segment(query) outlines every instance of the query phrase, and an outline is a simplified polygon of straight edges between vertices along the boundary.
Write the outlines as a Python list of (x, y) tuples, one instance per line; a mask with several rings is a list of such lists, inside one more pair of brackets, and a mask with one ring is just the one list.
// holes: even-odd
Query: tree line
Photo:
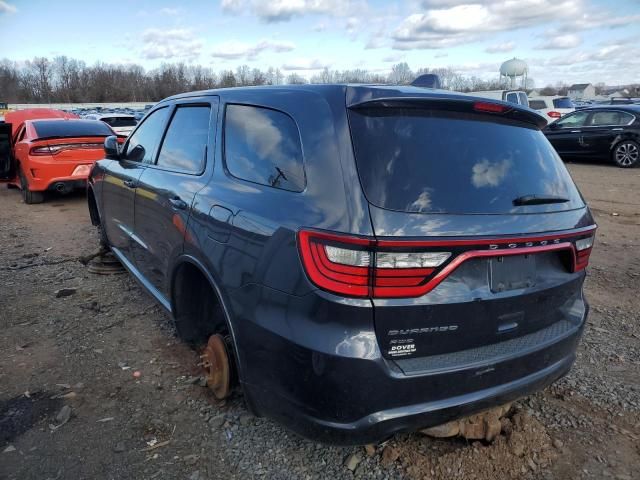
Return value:
[(0, 101), (11, 103), (75, 103), (98, 102), (153, 102), (180, 92), (238, 86), (316, 83), (359, 83), (408, 84), (420, 74), (434, 73), (439, 75), (444, 88), (459, 91), (485, 90), (502, 87), (498, 81), (486, 81), (474, 76), (460, 75), (450, 68), (423, 68), (413, 71), (406, 62), (393, 65), (389, 74), (382, 74), (362, 69), (340, 70), (325, 69), (308, 79), (295, 72), (286, 74), (279, 69), (271, 67), (265, 70), (242, 65), (233, 70), (215, 71), (204, 66), (179, 63), (168, 63), (147, 71), (142, 66), (133, 64), (122, 65), (100, 62), (89, 66), (83, 61), (63, 56), (53, 58), (37, 57), (21, 63), (5, 59), (0, 61)]

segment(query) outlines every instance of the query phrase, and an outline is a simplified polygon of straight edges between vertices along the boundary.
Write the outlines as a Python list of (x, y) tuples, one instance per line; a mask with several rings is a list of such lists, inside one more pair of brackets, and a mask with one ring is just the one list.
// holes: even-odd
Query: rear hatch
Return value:
[(545, 332), (557, 333), (581, 322), (585, 309), (581, 289), (595, 228), (587, 207), (560, 159), (541, 132), (542, 118), (522, 107), (469, 99), (392, 98), (368, 100), (351, 106), (348, 114), (358, 173), (370, 207), (372, 225), (376, 236), (372, 291), (377, 338), (386, 358), (407, 358), (447, 354), (510, 341), (539, 342)]

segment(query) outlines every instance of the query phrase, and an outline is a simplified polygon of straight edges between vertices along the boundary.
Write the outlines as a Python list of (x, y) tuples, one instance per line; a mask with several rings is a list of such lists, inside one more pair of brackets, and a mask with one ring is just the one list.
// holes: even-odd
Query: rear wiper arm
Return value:
[(512, 203), (517, 206), (537, 205), (559, 203), (565, 203), (570, 201), (569, 199), (562, 197), (551, 195), (526, 195), (515, 198)]

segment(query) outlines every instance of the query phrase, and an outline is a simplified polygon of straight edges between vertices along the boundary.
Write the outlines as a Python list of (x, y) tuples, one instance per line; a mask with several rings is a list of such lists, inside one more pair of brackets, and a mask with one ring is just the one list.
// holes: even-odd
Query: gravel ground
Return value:
[(279, 479), (320, 478), (440, 479), (549, 478), (614, 478), (620, 480), (640, 478), (640, 288), (640, 200), (636, 197), (640, 184), (640, 170), (623, 170), (603, 164), (569, 164), (569, 168), (593, 210), (600, 228), (585, 290), (593, 310), (571, 374), (544, 391), (518, 402), (503, 421), (503, 433), (491, 444), (453, 439), (435, 440), (418, 433), (397, 436), (380, 446), (346, 448), (325, 446), (301, 439), (270, 420), (255, 418), (245, 408), (239, 391), (224, 403), (217, 402), (201, 384), (196, 354), (176, 339), (169, 319), (127, 274), (103, 276), (89, 273), (76, 258), (96, 251), (97, 240), (88, 219), (84, 196), (54, 197), (43, 205), (22, 205), (17, 191), (1, 189), (0, 199), (0, 317), (0, 478), (17, 479), (113, 478), (160, 479), (270, 478)]

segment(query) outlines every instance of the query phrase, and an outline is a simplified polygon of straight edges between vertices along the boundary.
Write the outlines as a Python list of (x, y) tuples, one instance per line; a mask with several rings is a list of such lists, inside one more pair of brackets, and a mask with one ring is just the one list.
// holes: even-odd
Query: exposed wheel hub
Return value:
[(202, 362), (208, 387), (212, 390), (217, 399), (224, 399), (230, 394), (230, 363), (224, 339), (221, 335), (215, 334), (210, 337), (201, 355)]

